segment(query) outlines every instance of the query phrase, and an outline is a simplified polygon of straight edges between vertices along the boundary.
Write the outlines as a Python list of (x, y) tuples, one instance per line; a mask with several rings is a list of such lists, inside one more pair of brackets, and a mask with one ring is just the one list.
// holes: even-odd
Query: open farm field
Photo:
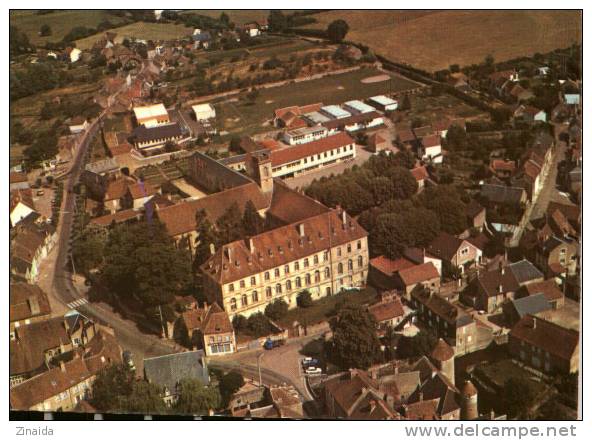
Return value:
[[(28, 10), (18, 10), (10, 12), (10, 25), (15, 26), (20, 30), (26, 33), (31, 43), (38, 45), (43, 45), (47, 42), (56, 42), (61, 41), (66, 34), (74, 27), (81, 26), (92, 28), (96, 28), (98, 24), (106, 20), (116, 25), (125, 22), (123, 18), (115, 16), (104, 10), (60, 10), (47, 14), (40, 15), (36, 11)], [(49, 25), (52, 31), (51, 35), (44, 37), (39, 35), (40, 27), (45, 24)]]
[(467, 65), (481, 62), (489, 54), (498, 62), (522, 56), (530, 56), (537, 52), (542, 53), (565, 47), (581, 41), (582, 31), (581, 13), (577, 11), (535, 11), (509, 10), (501, 11), (484, 10), (480, 11), (331, 11), (314, 15), (318, 22), (306, 27), (324, 29), (332, 21), (339, 18), (346, 20), (351, 28), (345, 39), (366, 45), (377, 53), (395, 61), (409, 64), (428, 71), (435, 71), (446, 68), (452, 64)]
[[(138, 22), (120, 27), (113, 30), (117, 35), (114, 42), (120, 43), (126, 38), (135, 38), (147, 40), (163, 40), (181, 38), (190, 35), (192, 30), (184, 25), (171, 23), (159, 23)], [(100, 33), (95, 35), (76, 41), (77, 45), (80, 49), (90, 49), (95, 42), (104, 35)]]

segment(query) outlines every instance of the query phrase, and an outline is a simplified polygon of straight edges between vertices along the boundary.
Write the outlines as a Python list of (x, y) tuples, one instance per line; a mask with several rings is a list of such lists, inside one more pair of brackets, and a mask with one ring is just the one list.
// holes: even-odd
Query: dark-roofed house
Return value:
[(16, 328), (23, 325), (27, 325), (50, 318), (51, 310), (49, 300), (46, 293), (36, 285), (21, 282), (10, 284), (10, 307), (9, 312), (10, 328), (11, 332)]
[(178, 395), (178, 386), (181, 380), (186, 379), (196, 379), (200, 381), (205, 385), (209, 385), (209, 375), (204, 353), (202, 350), (196, 350), (144, 359), (144, 375), (146, 380), (159, 386), (163, 389), (163, 399), (167, 405), (171, 405), (175, 403)]
[(482, 184), (480, 192), (481, 198), (491, 206), (502, 205), (515, 206), (519, 207), (525, 204), (527, 200), (527, 195), (524, 188), (505, 186), (507, 185), (489, 184)]
[(105, 194), (108, 188), (109, 182), (117, 178), (121, 175), (119, 163), (116, 158), (107, 158), (86, 165), (82, 175), (81, 180), (85, 185), (89, 194), (96, 200), (103, 200)]
[(470, 289), (473, 296), (473, 306), (488, 313), (494, 313), (505, 301), (514, 299), (519, 288), (530, 283), (542, 281), (544, 276), (534, 265), (527, 260), (522, 260), (497, 269), (481, 272), (473, 282)]
[(545, 273), (549, 277), (556, 277), (560, 278), (567, 273), (568, 276), (576, 274), (579, 263), (580, 244), (576, 240), (568, 238), (561, 238), (556, 236), (552, 236), (546, 240), (538, 243), (535, 249), (535, 262)]
[(145, 204), (149, 202), (156, 194), (159, 194), (159, 190), (149, 183), (148, 182), (138, 181), (139, 182), (128, 185), (125, 193), (122, 199), (122, 205), (124, 208), (138, 210), (143, 208)]
[(144, 154), (151, 154), (156, 151), (160, 151), (168, 142), (176, 143), (183, 138), (183, 133), (179, 124), (177, 123), (172, 123), (170, 124), (160, 125), (149, 127), (142, 125), (137, 126), (132, 133), (133, 142), (135, 147)]
[(486, 209), (479, 202), (474, 199), (470, 199), (472, 200), (466, 205), (465, 210), (466, 215), (469, 228), (474, 228), (480, 231), (482, 231), (486, 221)]
[(455, 349), (456, 355), (469, 353), (479, 348), (478, 344), (482, 344), (484, 340), (491, 339), (491, 334), (480, 334), (475, 321), (472, 317), (457, 305), (450, 302), (437, 294), (421, 289), (416, 289), (411, 294), (411, 302), (415, 309), (417, 309), (419, 318), (435, 332), (437, 336), (442, 338), (451, 346)]
[(464, 273), (465, 269), (476, 263), (480, 263), (482, 258), (483, 251), (467, 240), (461, 239), (442, 231), (430, 244), (428, 247), (429, 252), (442, 260), (444, 269), (449, 271), (452, 267), (460, 269), (461, 273)]
[(552, 309), (558, 309), (564, 306), (565, 298), (563, 294), (559, 289), (554, 279), (549, 279), (541, 282), (533, 282), (522, 287), (518, 292), (517, 297), (523, 297), (523, 295), (535, 295), (540, 293), (544, 294)]
[(539, 317), (528, 315), (520, 320), (512, 329), (509, 334), (508, 348), (511, 355), (522, 362), (547, 374), (565, 374), (574, 373), (579, 370), (579, 332), (563, 327)]
[(552, 309), (551, 305), (543, 293), (538, 293), (533, 295), (527, 296), (517, 299), (510, 300), (503, 304), (503, 311), (506, 322), (511, 327), (527, 315), (536, 315), (540, 313), (548, 311)]

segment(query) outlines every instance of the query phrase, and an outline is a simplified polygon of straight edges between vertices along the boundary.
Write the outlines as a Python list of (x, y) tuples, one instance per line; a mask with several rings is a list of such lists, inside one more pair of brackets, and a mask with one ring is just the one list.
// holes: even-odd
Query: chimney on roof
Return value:
[(59, 362), (59, 363), (61, 371), (63, 372), (67, 372), (66, 371), (65, 363), (62, 361)]
[(248, 243), (248, 248), (251, 253), (254, 253), (254, 249), (255, 250), (253, 241), (252, 237), (249, 237), (248, 240), (247, 245)]
[(27, 301), (28, 301), (29, 307), (32, 315), (36, 315), (40, 313), (40, 308), (39, 304), (38, 299), (36, 296), (33, 296), (29, 297)]
[(419, 401), (423, 401), (423, 392), (419, 392)]
[(303, 223), (299, 223), (298, 226), (298, 230), (299, 234), (301, 237), (304, 236), (304, 225)]
[(215, 253), (215, 245), (212, 243), (210, 243), (210, 251), (211, 255), (214, 255)]
[(503, 293), (503, 287), (501, 283), (498, 285), (498, 291), (499, 293)]
[(537, 319), (534, 315), (533, 317), (532, 324), (532, 328), (535, 329), (536, 329), (536, 325)]
[(374, 399), (370, 399), (369, 403), (370, 407), (370, 414), (371, 412), (372, 414), (376, 407), (376, 400)]
[(342, 221), (343, 225), (346, 225), (347, 221), (346, 211), (342, 209), (341, 212)]
[(232, 256), (232, 251), (230, 247), (226, 247), (225, 249), (225, 253), (228, 260), (230, 261)]

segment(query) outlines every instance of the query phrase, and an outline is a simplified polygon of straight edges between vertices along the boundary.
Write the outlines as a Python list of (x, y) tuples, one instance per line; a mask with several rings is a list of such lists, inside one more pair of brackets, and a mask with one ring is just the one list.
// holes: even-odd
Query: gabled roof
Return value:
[(432, 262), (429, 262), (407, 268), (399, 271), (399, 276), (403, 282), (405, 286), (410, 286), (419, 283), (440, 278), (438, 271), (434, 264)]
[(449, 324), (457, 328), (473, 323), (474, 321), (471, 316), (458, 306), (454, 304), (437, 294), (433, 294), (424, 290), (413, 290), (411, 293), (412, 298), (418, 301)]
[(10, 322), (20, 321), (38, 316), (49, 315), (51, 311), (49, 300), (46, 293), (36, 285), (20, 282), (10, 284), (10, 307), (9, 316)]
[(513, 274), (517, 282), (521, 285), (536, 280), (542, 280), (545, 276), (529, 261), (524, 259), (514, 263), (509, 264), (507, 267)]
[[(202, 273), (214, 279), (217, 284), (224, 284), (242, 279), (256, 273), (262, 272), (327, 249), (331, 246), (335, 246), (366, 237), (367, 233), (355, 220), (344, 212), (338, 213), (335, 209), (327, 213), (305, 219), (301, 223), (288, 225), (271, 230), (255, 236), (251, 237), (253, 248), (249, 250), (249, 246), (243, 239), (219, 247), (214, 255), (205, 263), (201, 267)], [(304, 235), (300, 235), (299, 226), (303, 229)]]
[(504, 186), (506, 185), (488, 184), (482, 184), (480, 192), (482, 197), (483, 197), (494, 203), (507, 204), (513, 204), (517, 205), (521, 203), (525, 195), (525, 191), (523, 188)]
[(123, 177), (110, 181), (108, 184), (107, 189), (105, 193), (104, 200), (105, 202), (113, 200), (118, 200), (122, 198), (125, 194), (127, 190), (129, 184), (131, 183), (129, 179)]
[(29, 208), (34, 211), (36, 210), (33, 198), (32, 190), (28, 188), (29, 189), (17, 189), (10, 191), (10, 212), (12, 212), (15, 207), (20, 203), (21, 203)]
[(400, 299), (396, 298), (394, 300), (387, 302), (383, 302), (372, 305), (368, 307), (368, 311), (375, 319), (379, 323), (383, 321), (390, 320), (404, 315), (404, 310)]
[(403, 257), (395, 259), (391, 259), (382, 255), (371, 259), (370, 261), (370, 265), (381, 272), (385, 274), (390, 276), (400, 271), (400, 270), (407, 269), (416, 265), (416, 262), (410, 260), (410, 259)]
[[(500, 295), (498, 294), (509, 292), (516, 292), (520, 286), (512, 272), (504, 268), (503, 270), (497, 269), (483, 272), (479, 274), (477, 281), (478, 286), (480, 287), (480, 291), (484, 292), (486, 296), (490, 297)], [(501, 287), (501, 293), (500, 290), (500, 285)]]
[(515, 338), (526, 342), (564, 360), (570, 360), (578, 348), (579, 344), (579, 332), (565, 328), (547, 320), (529, 315), (522, 318), (512, 329), (509, 334), (511, 338)]
[(546, 299), (549, 301), (555, 301), (564, 297), (563, 293), (559, 289), (554, 279), (549, 279), (541, 282), (530, 283), (525, 286), (526, 291), (529, 295), (533, 295), (541, 293), (545, 295)]
[(148, 182), (139, 181), (139, 182), (132, 184), (128, 186), (128, 190), (133, 200), (137, 200), (146, 197), (148, 197), (157, 193), (157, 189), (152, 185)]
[(177, 385), (181, 380), (189, 378), (199, 380), (206, 386), (209, 382), (208, 370), (204, 360), (205, 356), (203, 350), (196, 350), (144, 359), (144, 372), (146, 379), (150, 382), (158, 385), (167, 389), (170, 393), (175, 394)]
[(262, 192), (256, 183), (252, 182), (238, 186), (195, 200), (181, 202), (169, 207), (162, 208), (157, 211), (157, 215), (161, 222), (163, 222), (170, 236), (176, 236), (197, 230), (196, 217), (196, 213), (201, 210), (205, 210), (208, 219), (214, 224), (219, 217), (235, 202), (242, 212), (247, 201), (251, 200), (258, 211), (267, 208), (270, 203), (270, 197)]
[(445, 232), (441, 232), (430, 244), (428, 248), (431, 253), (440, 258), (450, 261), (455, 255), (465, 240), (460, 239), (452, 235)]
[(271, 151), (272, 166), (276, 167), (296, 161), (316, 154), (320, 154), (330, 150), (356, 143), (347, 133), (338, 133), (338, 134), (319, 139), (314, 141), (277, 150)]
[(410, 171), (412, 175), (415, 179), (417, 182), (429, 179), (429, 174), (425, 166), (420, 166), (410, 170)]
[(511, 300), (506, 307), (515, 312), (519, 319), (527, 315), (532, 315), (549, 310), (551, 310), (551, 305), (543, 293), (536, 294), (517, 299)]
[(213, 303), (208, 309), (205, 316), (202, 331), (204, 335), (231, 333), (234, 331), (233, 327), (227, 314), (217, 303)]
[(266, 216), (271, 217), (284, 224), (289, 224), (298, 222), (310, 217), (329, 212), (330, 209), (311, 197), (290, 188), (279, 179), (274, 182), (274, 189), (270, 207), (266, 213)]

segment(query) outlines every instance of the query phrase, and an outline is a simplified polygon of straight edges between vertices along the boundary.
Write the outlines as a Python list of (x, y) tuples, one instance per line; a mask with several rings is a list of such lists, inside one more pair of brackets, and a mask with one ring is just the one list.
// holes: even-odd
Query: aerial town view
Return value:
[(582, 10), (33, 10), (10, 10), (9, 51), (10, 281), (9, 414), (40, 414), (40, 421), (80, 416), (87, 420), (106, 420), (117, 415), (144, 417), (172, 416), (200, 418), (431, 421), (575, 421), (581, 419), (580, 367), (582, 194)]

